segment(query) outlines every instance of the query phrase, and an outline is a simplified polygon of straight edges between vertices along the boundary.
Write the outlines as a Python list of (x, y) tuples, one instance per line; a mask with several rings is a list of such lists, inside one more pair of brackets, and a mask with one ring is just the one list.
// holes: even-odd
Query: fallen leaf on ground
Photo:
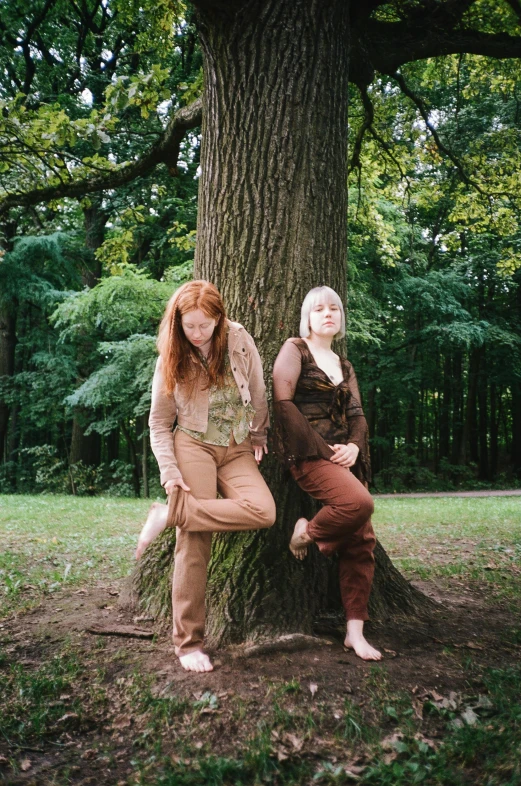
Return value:
[(383, 650), (388, 656), (392, 658), (397, 657), (397, 652), (391, 649), (383, 648)]
[(488, 696), (481, 694), (478, 696), (478, 700), (473, 706), (474, 709), (493, 709), (494, 706), (493, 703)]
[(359, 781), (360, 780), (360, 776), (352, 769), (344, 769), (344, 774), (347, 779), (355, 781)]
[(313, 698), (318, 689), (318, 685), (315, 683), (310, 683), (309, 685), (309, 689), (312, 695)]
[(79, 716), (78, 715), (77, 713), (67, 713), (62, 716), (62, 717), (58, 719), (57, 723), (62, 723), (67, 722), (73, 720), (77, 720)]
[(86, 760), (94, 758), (98, 752), (94, 749), (88, 749), (81, 755), (81, 759)]
[(21, 770), (24, 772), (28, 771), (32, 766), (31, 760), (27, 759), (23, 759), (20, 765)]
[(304, 742), (303, 738), (299, 738), (297, 735), (290, 733), (285, 734), (285, 739), (289, 740), (295, 751), (299, 752), (302, 747)]
[(381, 747), (385, 750), (396, 750), (397, 745), (403, 740), (404, 735), (400, 732), (396, 732), (384, 738), (381, 742)]
[(477, 723), (479, 719), (477, 714), (469, 707), (467, 707), (464, 712), (461, 713), (461, 717), (464, 722), (469, 726), (473, 726)]
[(131, 724), (132, 720), (131, 716), (124, 714), (116, 716), (112, 724), (113, 728), (118, 729), (128, 728)]

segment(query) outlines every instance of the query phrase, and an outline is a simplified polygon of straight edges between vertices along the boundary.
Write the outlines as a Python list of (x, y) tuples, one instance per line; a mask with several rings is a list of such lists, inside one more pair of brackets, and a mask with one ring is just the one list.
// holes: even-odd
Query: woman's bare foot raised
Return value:
[(139, 560), (148, 545), (165, 529), (167, 522), (168, 506), (160, 503), (153, 503), (150, 509), (145, 523), (139, 536), (135, 556), (136, 560)]
[(213, 671), (213, 666), (208, 656), (198, 649), (197, 651), (191, 652), (185, 655), (179, 656), (179, 660), (182, 667), (187, 671), (202, 672), (206, 672)]
[(364, 660), (380, 660), (382, 657), (381, 653), (370, 645), (365, 638), (363, 634), (363, 620), (349, 620), (347, 624), (347, 634), (344, 642), (344, 646), (354, 650), (357, 655)]
[(308, 520), (305, 518), (299, 518), (296, 523), (293, 534), (290, 541), (289, 547), (295, 558), (302, 560), (306, 557), (308, 545), (313, 542), (307, 533)]

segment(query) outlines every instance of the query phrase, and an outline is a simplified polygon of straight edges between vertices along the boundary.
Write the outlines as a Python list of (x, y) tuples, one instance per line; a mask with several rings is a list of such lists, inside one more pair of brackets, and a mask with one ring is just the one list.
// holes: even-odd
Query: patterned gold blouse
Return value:
[[(206, 432), (199, 432), (182, 427), (178, 425), (177, 428), (198, 440), (208, 444), (226, 447), (230, 444), (232, 434), (237, 445), (249, 436), (250, 424), (256, 414), (251, 404), (244, 405), (231, 369), (229, 356), (227, 352), (224, 382), (223, 387), (211, 386), (209, 392), (209, 402), (208, 425)], [(201, 361), (205, 364), (205, 358), (201, 357)]]

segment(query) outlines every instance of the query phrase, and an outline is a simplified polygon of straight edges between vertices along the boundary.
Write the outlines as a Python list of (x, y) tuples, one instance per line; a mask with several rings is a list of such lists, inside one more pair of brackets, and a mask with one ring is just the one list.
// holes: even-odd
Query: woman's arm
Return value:
[(297, 384), (302, 368), (302, 355), (296, 344), (288, 339), (282, 347), (278, 355), (273, 368), (273, 381), (274, 401), (277, 402), (286, 400), (292, 401), (294, 397)]
[(149, 421), (151, 446), (159, 466), (160, 472), (160, 482), (163, 487), (169, 480), (179, 480), (182, 476), (176, 461), (172, 428), (177, 416), (177, 406), (173, 395), (167, 395), (164, 389), (164, 382), (161, 367), (161, 357), (157, 362), (152, 385), (152, 397)]
[(349, 375), (347, 381), (351, 394), (351, 398), (346, 415), (349, 423), (349, 442), (355, 444), (359, 449), (363, 449), (367, 443), (368, 435), (368, 427), (361, 403), (361, 398), (356, 376), (352, 365), (349, 362)]
[(331, 461), (347, 468), (353, 467), (360, 457), (360, 463), (365, 481), (369, 479), (370, 473), (368, 441), (368, 428), (361, 404), (359, 388), (354, 370), (351, 364), (347, 362), (348, 366), (346, 380), (351, 395), (346, 406), (346, 416), (349, 432), (349, 440), (347, 444), (336, 444), (332, 446), (335, 454)]

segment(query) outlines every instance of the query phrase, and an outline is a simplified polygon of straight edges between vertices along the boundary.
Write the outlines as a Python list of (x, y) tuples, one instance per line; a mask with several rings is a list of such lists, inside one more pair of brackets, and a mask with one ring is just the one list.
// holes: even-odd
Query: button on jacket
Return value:
[[(152, 398), (149, 422), (151, 446), (159, 465), (162, 485), (181, 476), (175, 456), (172, 428), (176, 421), (180, 426), (195, 431), (206, 433), (208, 423), (209, 389), (194, 389), (191, 394), (186, 385), (177, 384), (172, 395), (168, 395), (164, 389), (161, 357), (157, 362), (152, 385)], [(250, 404), (256, 412), (250, 427), (250, 434), (253, 445), (262, 446), (266, 444), (269, 419), (261, 360), (253, 339), (242, 325), (228, 320), (228, 350), (231, 369), (244, 405)]]

